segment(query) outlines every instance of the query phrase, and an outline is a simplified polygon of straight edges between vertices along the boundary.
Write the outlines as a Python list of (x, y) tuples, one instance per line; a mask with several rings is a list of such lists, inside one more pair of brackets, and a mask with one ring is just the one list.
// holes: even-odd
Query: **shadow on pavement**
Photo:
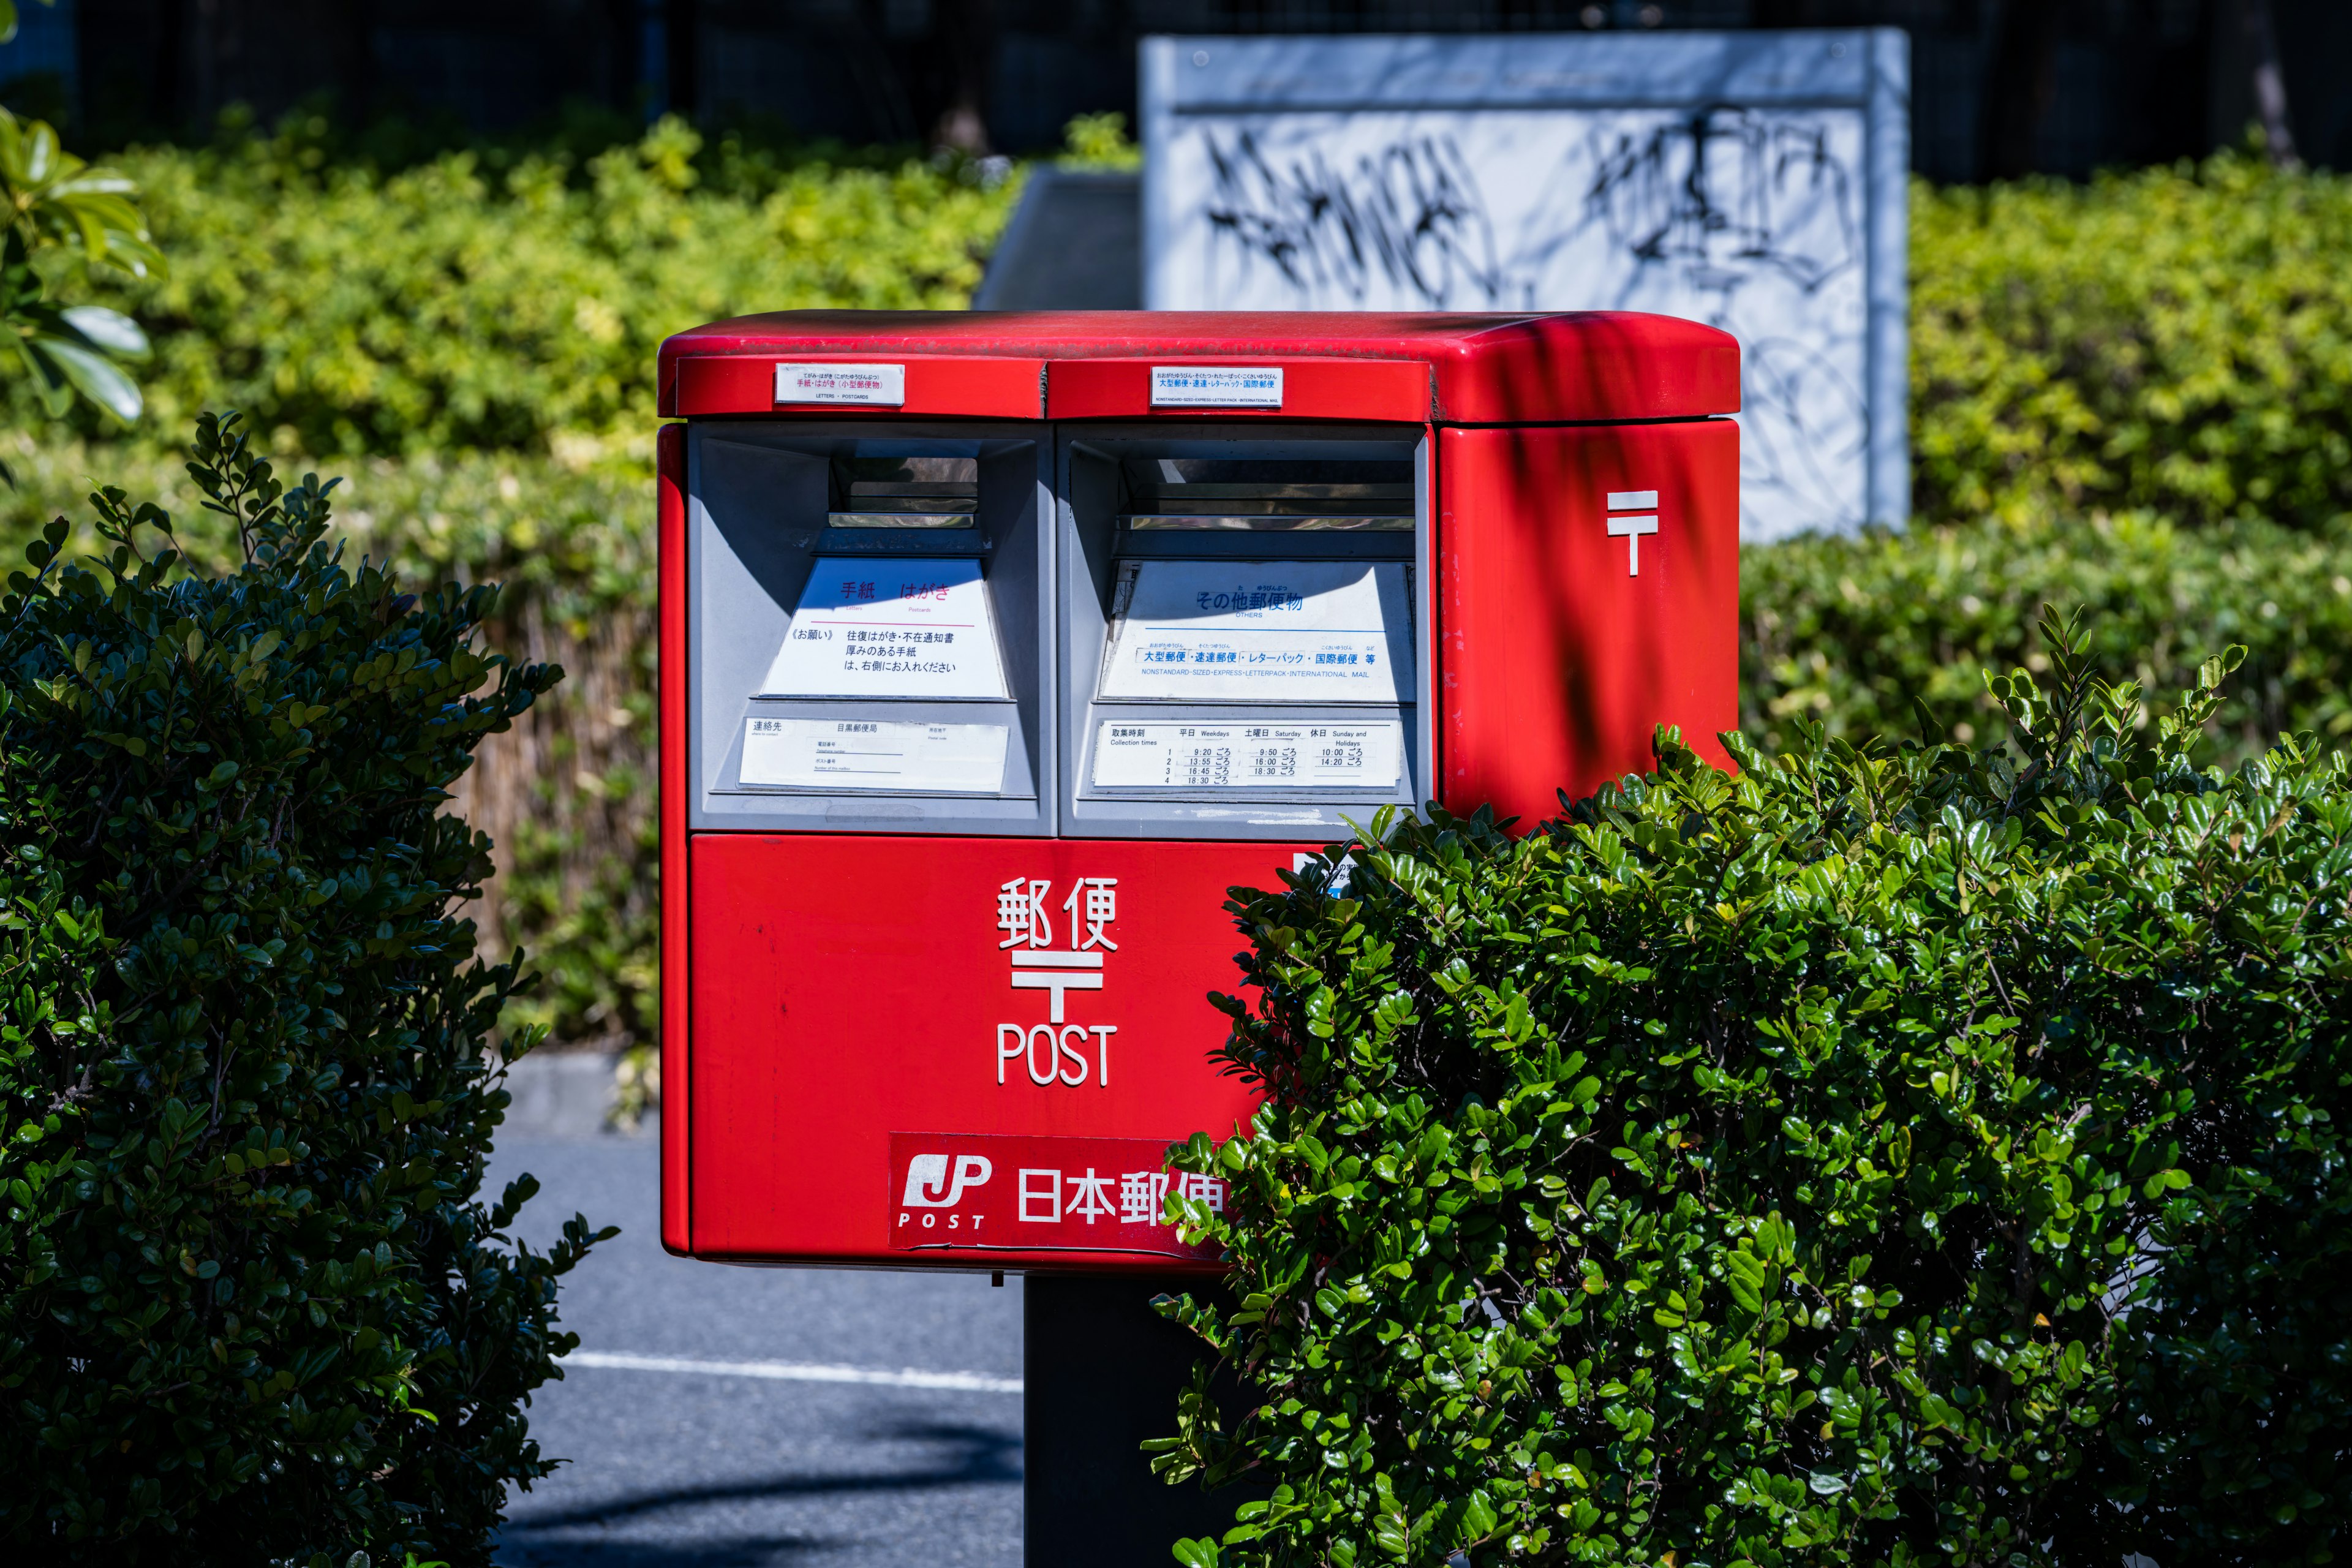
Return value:
[(793, 1536), (761, 1536), (708, 1540), (684, 1544), (628, 1541), (609, 1542), (591, 1540), (551, 1542), (517, 1542), (510, 1526), (499, 1560), (520, 1568), (774, 1568), (839, 1549), (840, 1542)]
[[(500, 1542), (517, 1552), (530, 1552), (532, 1534), (583, 1526), (604, 1526), (657, 1511), (723, 1502), (766, 1502), (785, 1498), (820, 1498), (845, 1493), (900, 1493), (941, 1486), (1019, 1486), (1021, 1437), (965, 1425), (905, 1425), (877, 1434), (879, 1438), (908, 1444), (940, 1444), (953, 1456), (940, 1465), (848, 1477), (776, 1477), (760, 1481), (726, 1481), (710, 1486), (678, 1486), (652, 1493), (628, 1493), (586, 1507), (525, 1515), (508, 1522)], [(828, 1542), (796, 1542), (808, 1549), (824, 1549)], [(719, 1559), (693, 1559), (718, 1568)]]

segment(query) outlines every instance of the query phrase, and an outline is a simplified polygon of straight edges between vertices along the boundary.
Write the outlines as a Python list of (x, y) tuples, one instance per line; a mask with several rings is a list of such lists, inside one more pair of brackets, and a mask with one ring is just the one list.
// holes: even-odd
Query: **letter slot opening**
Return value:
[(835, 456), (831, 466), (831, 504), (827, 520), (830, 528), (866, 530), (883, 529), (968, 530), (976, 529), (980, 493), (979, 462), (969, 456)]
[(1391, 532), (1410, 535), (1415, 524), (1413, 464), (1409, 457), (1398, 459), (1261, 458), (1128, 457), (1119, 464), (1124, 503), (1118, 521), (1129, 531), (1164, 531), (1250, 532)]

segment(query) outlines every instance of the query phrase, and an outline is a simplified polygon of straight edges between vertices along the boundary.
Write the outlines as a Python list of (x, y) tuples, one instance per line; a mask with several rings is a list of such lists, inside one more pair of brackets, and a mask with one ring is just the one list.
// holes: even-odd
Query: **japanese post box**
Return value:
[[(1679, 320), (1620, 313), (1470, 316), (793, 312), (727, 321), (673, 337), (661, 351), (659, 466), (664, 1242), (717, 1260), (1035, 1269), (1163, 1269), (1211, 1261), (1164, 1221), (1169, 1143), (1246, 1124), (1254, 1093), (1211, 1058), (1227, 1029), (1208, 994), (1236, 986), (1228, 887), (1272, 887), (1385, 805), (1491, 805), (1531, 828), (1572, 795), (1649, 764), (1654, 726), (1674, 722), (1706, 753), (1736, 720), (1738, 350), (1727, 334)], [(1221, 1204), (1215, 1181), (1175, 1175), (1180, 1192)]]

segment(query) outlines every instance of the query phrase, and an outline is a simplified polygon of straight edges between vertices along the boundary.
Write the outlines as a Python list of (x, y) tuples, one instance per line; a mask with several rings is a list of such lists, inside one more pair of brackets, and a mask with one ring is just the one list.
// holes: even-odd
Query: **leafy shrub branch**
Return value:
[[(131, 180), (109, 169), (93, 168), (62, 149), (53, 128), (42, 121), (25, 122), (0, 108), (0, 204), (5, 204), (5, 239), (0, 239), (0, 327), (5, 328), (16, 363), (51, 417), (63, 416), (79, 396), (125, 424), (138, 418), (143, 403), (138, 387), (115, 362), (144, 359), (150, 350), (144, 331), (127, 315), (100, 304), (55, 305), (48, 284), (34, 262), (36, 253), (51, 247), (69, 254), (84, 267), (108, 268), (132, 280), (160, 278), (164, 270), (162, 255), (150, 241)], [(5, 22), (14, 30), (13, 6)]]

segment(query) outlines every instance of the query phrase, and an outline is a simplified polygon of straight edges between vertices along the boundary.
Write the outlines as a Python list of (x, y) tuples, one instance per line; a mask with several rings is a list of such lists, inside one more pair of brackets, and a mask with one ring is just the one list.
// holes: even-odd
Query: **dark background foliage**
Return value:
[(618, 118), (667, 110), (709, 124), (739, 116), (762, 117), (804, 134), (1022, 153), (1047, 146), (1074, 114), (1137, 109), (1137, 39), (1150, 34), (1479, 32), (1900, 26), (1910, 37), (1912, 98), (1908, 142), (1913, 168), (1937, 180), (1981, 180), (2191, 157), (2238, 139), (2259, 110), (2253, 73), (2269, 62), (2285, 90), (2275, 121), (2314, 163), (2352, 163), (2347, 80), (2352, 30), (2332, 0), (2263, 0), (2269, 43), (2252, 37), (2242, 0), (2057, 0), (2021, 6), (1967, 0), (1510, 0), (1509, 4), (1433, 5), (1423, 0), (897, 0), (887, 5), (826, 0), (517, 0), (470, 8), (444, 0), (359, 9), (339, 0), (213, 0), (192, 11), (172, 0), (66, 0), (55, 9), (25, 5), (26, 34), (0, 60), (0, 92), (79, 104), (92, 142), (201, 130), (226, 106), (249, 102), (268, 117), (322, 95), (362, 120), (392, 112), (488, 132), (541, 121), (564, 105), (594, 100)]
[(179, 571), (163, 512), (110, 488), (93, 497), (109, 554), (87, 566), (59, 560), (60, 521), (0, 599), (0, 1194), (1, 1539), (21, 1561), (243, 1564), (420, 1553), (479, 1564), (509, 1483), (546, 1473), (520, 1406), (573, 1341), (555, 1327), (555, 1283), (595, 1238), (577, 1217), (545, 1255), (504, 1237), (529, 1179), (486, 1205), (478, 1188), (505, 1096), (484, 1047), (521, 973), (480, 957), (457, 905), (489, 873), (489, 842), (440, 806), (482, 739), (505, 728), (562, 674), (479, 649), (493, 589), (402, 594), (379, 566), (345, 563), (327, 543), (329, 486), (282, 486), (229, 422), (200, 421), (191, 475), (241, 546), (242, 564), (218, 578)]

